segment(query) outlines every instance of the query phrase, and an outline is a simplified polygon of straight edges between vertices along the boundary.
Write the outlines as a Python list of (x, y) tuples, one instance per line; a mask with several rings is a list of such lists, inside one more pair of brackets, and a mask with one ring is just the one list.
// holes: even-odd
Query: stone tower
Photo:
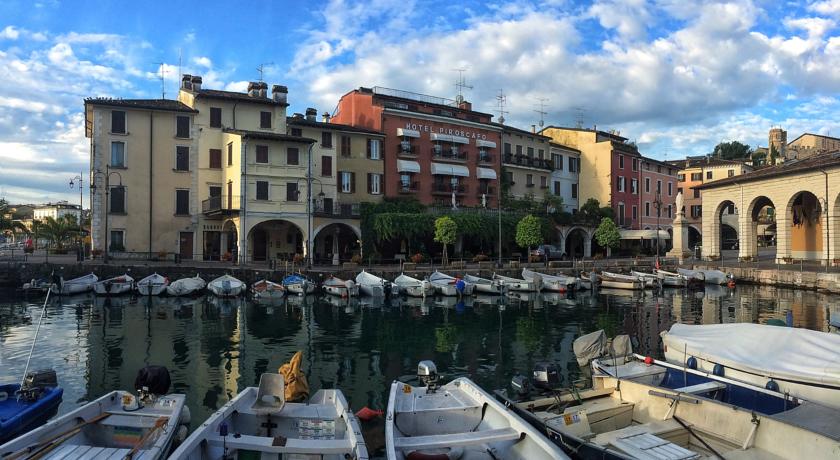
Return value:
[(787, 132), (780, 128), (771, 128), (769, 132), (768, 152), (771, 147), (775, 147), (779, 159), (782, 159), (786, 158), (787, 136)]

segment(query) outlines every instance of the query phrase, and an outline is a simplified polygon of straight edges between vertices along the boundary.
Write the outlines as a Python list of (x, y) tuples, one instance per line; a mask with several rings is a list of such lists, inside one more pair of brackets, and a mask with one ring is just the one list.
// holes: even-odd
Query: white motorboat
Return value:
[(400, 294), (404, 294), (411, 297), (425, 297), (434, 295), (435, 291), (435, 288), (429, 280), (421, 280), (402, 274), (394, 279), (394, 284), (399, 290)]
[(541, 280), (543, 290), (558, 292), (565, 292), (577, 290), (577, 277), (568, 277), (560, 275), (552, 275), (535, 272), (526, 268), (522, 268), (522, 277), (527, 280)]
[(597, 273), (593, 272), (581, 272), (577, 279), (581, 290), (593, 290), (598, 284), (598, 277)]
[(630, 275), (642, 279), (645, 283), (646, 288), (655, 288), (660, 286), (660, 277), (655, 274), (631, 270)]
[(136, 396), (126, 391), (112, 391), (42, 426), (0, 446), (0, 458), (50, 459), (81, 459), (85, 460), (102, 459), (125, 459), (150, 460), (165, 459), (177, 437), (186, 435), (189, 415), (184, 405), (185, 394), (157, 395), (168, 391), (169, 377), (167, 373), (164, 380), (146, 381), (145, 389), (138, 390), (140, 394)]
[(747, 323), (688, 325), (676, 323), (662, 335), (666, 361), (693, 369), (714, 372), (729, 378), (761, 387), (769, 388), (835, 408), (840, 409), (840, 335), (804, 329)]
[(248, 387), (224, 405), (191, 434), (168, 459), (173, 460), (197, 460), (231, 458), (255, 458), (265, 459), (314, 458), (329, 460), (357, 459), (365, 460), (369, 458), (358, 421), (340, 390), (331, 389), (318, 391), (305, 403), (286, 402), (283, 376), (279, 374), (262, 374), (259, 387)]
[(151, 295), (152, 296), (156, 296), (161, 294), (166, 291), (167, 288), (170, 283), (168, 278), (155, 273), (146, 277), (145, 277), (136, 283), (136, 288), (139, 294), (145, 296)]
[(475, 290), (475, 286), (474, 284), (463, 279), (455, 277), (436, 271), (430, 275), (429, 280), (435, 288), (437, 293), (446, 296), (471, 296)]
[(185, 296), (194, 294), (199, 292), (206, 287), (206, 283), (198, 274), (195, 277), (183, 278), (170, 283), (166, 290), (168, 295), (175, 296)]
[(459, 378), (438, 387), (435, 365), (430, 361), (422, 361), (418, 367), (418, 374), (424, 386), (416, 387), (396, 381), (391, 386), (385, 423), (386, 455), (387, 460), (405, 460), (418, 458), (511, 459), (535, 460), (546, 459), (567, 459), (566, 454), (538, 431), (467, 378)]
[(685, 276), (688, 278), (693, 278), (702, 279), (704, 283), (709, 284), (724, 285), (734, 282), (734, 278), (731, 274), (727, 274), (719, 270), (706, 270), (702, 269), (694, 270), (679, 268), (677, 270), (678, 274)]
[(501, 295), (507, 292), (507, 289), (503, 281), (484, 278), (467, 274), (465, 274), (464, 279), (468, 282), (474, 284), (476, 293), (491, 294)]
[(635, 290), (645, 289), (646, 287), (650, 287), (644, 279), (636, 276), (626, 275), (602, 271), (600, 275), (600, 287), (605, 288)]
[(94, 285), (100, 280), (96, 275), (92, 273), (73, 279), (65, 281), (63, 277), (60, 278), (59, 293), (63, 295), (69, 295), (87, 292), (93, 290)]
[(93, 285), (94, 292), (98, 295), (117, 295), (129, 293), (134, 289), (134, 279), (125, 273), (124, 275), (99, 281)]
[(359, 290), (362, 295), (374, 297), (384, 297), (396, 292), (398, 293), (396, 286), (392, 286), (391, 282), (385, 279), (362, 270), (356, 277), (356, 284), (359, 288)]
[(353, 280), (345, 280), (332, 276), (331, 276), (322, 282), (322, 287), (327, 294), (344, 298), (349, 297), (355, 297), (359, 295), (359, 289)]
[(259, 300), (277, 300), (282, 299), (285, 295), (285, 290), (284, 285), (263, 279), (252, 284), (251, 291), (253, 298)]
[(534, 279), (530, 280), (508, 277), (500, 275), (494, 273), (493, 278), (495, 280), (501, 281), (505, 285), (509, 292), (517, 291), (522, 292), (538, 292), (542, 290), (542, 285), (541, 280)]
[(701, 285), (705, 284), (703, 279), (699, 277), (696, 278), (683, 275), (675, 272), (671, 272), (659, 269), (654, 269), (654, 272), (662, 281), (663, 286), (680, 287), (697, 285)]
[(230, 275), (223, 275), (208, 283), (207, 288), (212, 294), (218, 297), (236, 297), (244, 293), (247, 287), (244, 282)]
[(303, 295), (308, 295), (313, 293), (316, 287), (315, 283), (299, 273), (297, 274), (292, 274), (287, 276), (282, 280), (282, 284), (290, 294)]

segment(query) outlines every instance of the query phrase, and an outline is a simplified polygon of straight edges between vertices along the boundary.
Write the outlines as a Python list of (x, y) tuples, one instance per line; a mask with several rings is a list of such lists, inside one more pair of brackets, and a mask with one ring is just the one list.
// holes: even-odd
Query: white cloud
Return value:
[(197, 65), (201, 67), (208, 68), (208, 69), (212, 67), (212, 62), (210, 58), (203, 56), (198, 56), (200, 57), (195, 57), (193, 58), (193, 62)]
[(840, 14), (840, 0), (826, 0), (824, 1), (818, 1), (811, 3), (808, 7), (809, 10), (814, 11), (821, 14), (830, 15), (836, 15)]
[(13, 26), (9, 25), (4, 28), (0, 33), (0, 39), (17, 40), (20, 35), (20, 31)]
[(621, 39), (634, 40), (645, 39), (648, 24), (652, 23), (652, 18), (649, 12), (646, 0), (601, 0), (594, 3), (590, 8), (588, 14), (598, 20), (602, 27), (616, 30)]

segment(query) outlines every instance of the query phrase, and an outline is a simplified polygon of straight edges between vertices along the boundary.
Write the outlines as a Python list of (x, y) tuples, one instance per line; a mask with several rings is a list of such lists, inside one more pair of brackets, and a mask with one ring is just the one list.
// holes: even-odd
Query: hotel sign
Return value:
[(476, 139), (487, 140), (487, 135), (479, 132), (450, 128), (438, 127), (431, 125), (406, 122), (405, 129), (420, 132), (432, 133)]

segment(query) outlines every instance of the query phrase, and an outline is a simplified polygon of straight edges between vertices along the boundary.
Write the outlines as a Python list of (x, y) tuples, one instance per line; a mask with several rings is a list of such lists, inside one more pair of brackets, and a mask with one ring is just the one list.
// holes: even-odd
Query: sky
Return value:
[(476, 110), (498, 114), (497, 97), (503, 90), (507, 123), (527, 130), (543, 118), (545, 125), (582, 126), (615, 131), (637, 143), (643, 155), (668, 160), (709, 153), (718, 142), (736, 140), (754, 146), (766, 146), (768, 129), (779, 126), (787, 130), (789, 141), (805, 132), (840, 136), (840, 29), (840, 0), (766, 1), (625, 0), (480, 2), (427, 0), (179, 2), (166, 1), (117, 2), (37, 0), (0, 2), (0, 196), (14, 203), (79, 202), (78, 188), (69, 188), (70, 179), (88, 169), (89, 143), (84, 134), (83, 100), (87, 97), (172, 98), (177, 94), (179, 72), (203, 76), (203, 87), (245, 91), (248, 82), (259, 79), (258, 66), (263, 65), (265, 82), (289, 86), (290, 115), (312, 107), (333, 113), (340, 95), (360, 86), (383, 86), (454, 99), (460, 68), (469, 87), (463, 93)]

